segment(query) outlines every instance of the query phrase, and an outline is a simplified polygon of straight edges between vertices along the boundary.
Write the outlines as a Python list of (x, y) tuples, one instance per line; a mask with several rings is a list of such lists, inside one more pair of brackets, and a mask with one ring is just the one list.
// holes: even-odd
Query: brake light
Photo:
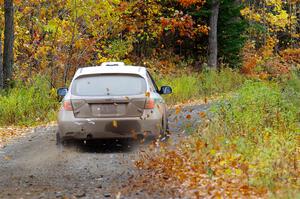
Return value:
[(71, 101), (68, 100), (63, 102), (63, 107), (65, 111), (73, 111), (73, 110), (72, 106)]
[(145, 109), (154, 109), (155, 107), (155, 100), (150, 98), (149, 98), (146, 100)]
[(83, 106), (85, 103), (85, 101), (83, 100), (71, 100), (72, 104), (73, 110), (76, 110)]

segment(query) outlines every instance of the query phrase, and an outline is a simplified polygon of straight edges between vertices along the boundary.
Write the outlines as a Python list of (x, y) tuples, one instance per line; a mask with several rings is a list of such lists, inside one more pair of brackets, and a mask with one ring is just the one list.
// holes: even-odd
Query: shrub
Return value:
[(172, 87), (174, 92), (173, 94), (165, 97), (168, 103), (173, 104), (193, 99), (198, 99), (204, 97), (208, 97), (221, 94), (232, 91), (242, 85), (246, 78), (237, 72), (231, 69), (226, 68), (218, 72), (219, 71), (208, 70), (201, 73), (185, 73), (177, 75), (173, 75), (163, 76), (156, 75), (155, 78), (159, 86), (168, 85)]
[(212, 108), (215, 115), (214, 121), (211, 123), (209, 132), (206, 136), (206, 140), (213, 146), (221, 147), (226, 153), (231, 152), (242, 156), (241, 160), (245, 161), (249, 165), (250, 183), (257, 185), (261, 185), (271, 187), (279, 186), (284, 184), (291, 185), (295, 182), (297, 171), (297, 137), (299, 133), (299, 107), (294, 99), (299, 97), (299, 93), (292, 89), (285, 90), (275, 83), (249, 81), (232, 97), (228, 100), (224, 100)]
[(23, 82), (17, 82), (15, 87), (6, 92), (3, 92), (0, 96), (0, 125), (32, 125), (37, 124), (43, 122), (47, 122), (55, 119), (55, 113), (58, 107), (58, 103), (56, 97), (55, 91), (51, 90), (50, 85), (45, 77), (35, 77), (33, 80), (24, 84)]

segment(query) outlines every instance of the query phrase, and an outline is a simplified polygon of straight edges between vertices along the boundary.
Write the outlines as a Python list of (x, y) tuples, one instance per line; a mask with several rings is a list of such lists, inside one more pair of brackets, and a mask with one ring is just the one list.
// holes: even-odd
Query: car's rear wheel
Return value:
[(65, 147), (63, 146), (67, 146), (70, 144), (68, 143), (72, 143), (68, 140), (66, 140), (61, 137), (59, 131), (57, 131), (56, 134), (56, 145), (61, 148)]
[(58, 146), (62, 144), (62, 140), (58, 131), (56, 131), (56, 145)]
[(162, 126), (160, 132), (160, 140), (162, 141), (166, 141), (169, 137), (168, 122), (167, 120), (165, 125), (164, 122), (164, 118), (162, 121)]

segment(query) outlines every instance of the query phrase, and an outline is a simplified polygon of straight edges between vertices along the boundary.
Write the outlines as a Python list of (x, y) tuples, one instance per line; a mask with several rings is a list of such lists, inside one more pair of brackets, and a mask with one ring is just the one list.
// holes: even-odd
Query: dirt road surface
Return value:
[[(39, 127), (24, 137), (15, 140), (0, 150), (0, 198), (104, 198), (118, 198), (119, 194), (119, 190), (127, 185), (128, 179), (133, 178), (136, 172), (134, 161), (139, 158), (139, 152), (148, 147), (149, 143), (141, 144), (136, 142), (120, 141), (102, 141), (86, 144), (78, 144), (72, 147), (62, 150), (55, 145), (55, 136), (56, 126), (50, 127)], [(199, 105), (195, 106), (188, 106), (182, 109), (180, 114), (176, 114), (174, 109), (169, 112), (169, 124), (172, 138), (176, 140), (177, 136), (185, 132), (187, 124), (189, 130), (198, 124), (201, 120), (199, 116), (199, 112), (208, 111), (208, 105)], [(136, 193), (134, 198), (146, 198), (142, 195)], [(151, 198), (159, 198), (159, 196), (152, 195)]]

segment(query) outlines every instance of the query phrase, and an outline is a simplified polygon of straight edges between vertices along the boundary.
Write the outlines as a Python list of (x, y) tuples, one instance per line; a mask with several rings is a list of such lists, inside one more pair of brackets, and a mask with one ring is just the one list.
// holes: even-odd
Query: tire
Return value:
[(59, 131), (57, 131), (56, 134), (56, 147), (57, 145), (58, 149), (63, 150), (64, 148), (64, 144), (65, 144), (63, 139), (61, 137)]
[(56, 145), (61, 145), (62, 143), (62, 141), (58, 131), (56, 133)]
[(163, 142), (168, 140), (170, 136), (169, 135), (168, 120), (166, 125), (164, 128), (164, 121), (162, 121), (162, 127), (160, 131), (160, 141), (161, 141)]

